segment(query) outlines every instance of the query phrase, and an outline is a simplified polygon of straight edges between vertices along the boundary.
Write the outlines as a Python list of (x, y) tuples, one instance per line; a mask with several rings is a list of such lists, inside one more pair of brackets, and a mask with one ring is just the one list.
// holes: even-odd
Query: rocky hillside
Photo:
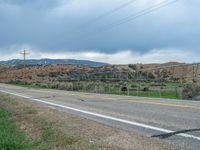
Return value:
[(81, 65), (59, 64), (37, 65), (27, 65), (25, 69), (22, 65), (0, 65), (0, 82), (8, 82), (12, 80), (16, 81), (21, 81), (29, 83), (41, 83), (64, 82), (73, 81), (88, 80), (92, 80), (96, 81), (100, 80), (109, 81), (132, 80), (152, 81), (185, 82), (189, 83), (190, 82), (200, 83), (200, 66), (196, 64), (191, 64), (169, 63), (164, 64), (147, 64), (125, 65), (115, 65), (101, 66)]

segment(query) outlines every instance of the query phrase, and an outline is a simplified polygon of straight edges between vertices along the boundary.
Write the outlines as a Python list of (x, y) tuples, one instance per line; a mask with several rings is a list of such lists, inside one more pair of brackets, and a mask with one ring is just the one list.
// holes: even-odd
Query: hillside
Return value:
[[(190, 64), (172, 63), (166, 63), (164, 64), (147, 64), (125, 65), (114, 65), (100, 66), (68, 64), (58, 64), (36, 65), (27, 65), (26, 69), (23, 68), (23, 65), (0, 65), (0, 80), (1, 82), (13, 80), (17, 80), (24, 81), (32, 83), (41, 82), (49, 83), (61, 81), (87, 80), (95, 80), (93, 81), (102, 80), (107, 80), (109, 81), (115, 79), (115, 81), (126, 80), (153, 80), (158, 81), (158, 80), (170, 82), (185, 82), (190, 83), (194, 81), (200, 83), (200, 69), (199, 65), (194, 64)], [(136, 74), (137, 71), (139, 71), (139, 75)], [(133, 65), (136, 68), (132, 68)], [(153, 67), (155, 69), (149, 69)], [(168, 67), (173, 66), (175, 67)]]
[[(172, 63), (168, 63), (164, 64), (150, 64), (116, 65), (97, 66), (85, 65), (59, 64), (35, 65), (26, 65), (26, 69), (23, 65), (0, 65), (0, 82), (5, 83), (17, 84), (25, 86), (39, 87), (73, 91), (80, 91), (100, 93), (117, 94), (126, 94), (134, 96), (138, 96), (166, 98), (187, 99), (198, 98), (200, 81), (200, 69), (199, 64), (180, 64), (168, 65)], [(192, 85), (188, 89), (187, 86)], [(126, 91), (131, 90), (128, 92)]]

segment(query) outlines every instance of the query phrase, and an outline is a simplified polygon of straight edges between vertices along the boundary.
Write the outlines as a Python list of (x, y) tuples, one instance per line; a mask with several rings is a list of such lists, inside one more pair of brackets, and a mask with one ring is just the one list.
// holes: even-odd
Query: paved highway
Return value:
[(62, 91), (58, 90), (44, 89), (34, 89), (26, 88), (10, 85), (0, 84), (0, 92), (19, 97), (23, 98), (25, 100), (33, 101), (33, 102), (64, 110), (70, 113), (84, 117), (99, 122), (119, 128), (126, 130), (131, 131), (137, 132), (150, 138), (157, 138), (166, 142), (176, 144), (179, 146), (189, 149), (196, 150), (200, 150), (200, 102), (194, 101), (186, 101), (163, 99), (157, 99), (136, 97), (132, 97), (111, 95), (95, 94), (75, 92)]

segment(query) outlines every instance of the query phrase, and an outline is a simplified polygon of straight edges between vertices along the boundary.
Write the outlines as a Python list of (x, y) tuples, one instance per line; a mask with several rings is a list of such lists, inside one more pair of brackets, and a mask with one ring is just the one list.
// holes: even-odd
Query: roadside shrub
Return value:
[(187, 84), (189, 85), (185, 85), (185, 87), (183, 89), (182, 93), (183, 99), (193, 99), (198, 96), (199, 93), (200, 95), (200, 87), (197, 86), (192, 84)]
[(83, 89), (83, 85), (79, 83), (73, 83), (73, 90), (77, 91), (81, 91)]
[(155, 79), (156, 78), (154, 74), (151, 72), (148, 74), (149, 79)]
[(86, 85), (85, 89), (86, 87), (86, 91), (90, 92), (94, 92), (95, 90), (95, 83), (91, 82), (91, 83), (84, 84)]
[(16, 80), (10, 80), (6, 83), (12, 84), (23, 85), (30, 85), (30, 83), (26, 81)]
[(48, 87), (54, 89), (58, 89), (58, 84), (56, 83), (50, 83), (49, 82)]
[(145, 92), (149, 91), (149, 87), (144, 87), (143, 90)]
[(137, 70), (137, 65), (133, 64), (129, 64), (128, 67), (134, 70)]
[(67, 85), (64, 83), (59, 83), (58, 88), (60, 90), (67, 90)]
[(63, 83), (58, 83), (58, 89), (63, 90), (67, 90), (72, 91), (74, 87), (73, 83), (69, 82), (65, 82)]
[(14, 84), (21, 84), (21, 81), (19, 80), (11, 80), (7, 83)]
[(131, 84), (131, 88), (137, 88), (138, 86), (139, 85), (133, 84)]
[(41, 88), (48, 88), (48, 84), (42, 83), (40, 85)]
[(125, 92), (129, 90), (128, 89), (126, 86), (122, 86), (121, 89), (121, 91)]

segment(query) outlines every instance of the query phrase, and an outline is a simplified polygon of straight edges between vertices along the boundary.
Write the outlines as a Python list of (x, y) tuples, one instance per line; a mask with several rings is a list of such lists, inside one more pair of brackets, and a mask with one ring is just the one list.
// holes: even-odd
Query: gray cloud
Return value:
[(145, 16), (138, 18), (132, 22), (124, 24), (118, 27), (102, 32), (101, 28), (119, 20), (125, 17), (147, 8), (153, 4), (163, 0), (139, 0), (127, 7), (114, 14), (87, 26), (84, 26), (84, 24), (98, 16), (124, 3), (124, 1), (118, 0), (114, 1), (110, 0), (103, 0), (99, 1), (95, 0), (67, 0), (69, 1), (61, 0), (0, 0), (0, 50), (9, 49), (9, 51), (16, 51), (15, 47), (20, 47), (24, 45), (28, 45), (33, 48), (39, 50), (52, 52), (73, 51), (96, 51), (106, 53), (114, 53), (124, 49), (128, 49), (142, 53), (146, 53), (153, 49), (162, 49), (173, 48), (186, 50), (190, 50), (197, 52), (200, 47), (199, 45), (200, 31), (200, 20), (197, 16), (200, 12), (199, 8), (200, 2), (197, 0), (189, 1), (185, 0), (181, 0), (174, 4)]
[(14, 5), (20, 7), (24, 7), (22, 8), (28, 7), (34, 9), (51, 9), (57, 7), (58, 7), (63, 4), (63, 1), (61, 0), (36, 0), (32, 1), (34, 0), (13, 0), (15, 1), (11, 0), (1, 0), (0, 3), (3, 5)]

